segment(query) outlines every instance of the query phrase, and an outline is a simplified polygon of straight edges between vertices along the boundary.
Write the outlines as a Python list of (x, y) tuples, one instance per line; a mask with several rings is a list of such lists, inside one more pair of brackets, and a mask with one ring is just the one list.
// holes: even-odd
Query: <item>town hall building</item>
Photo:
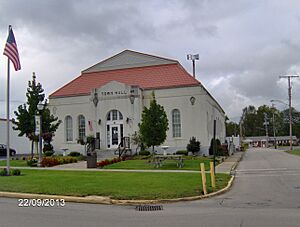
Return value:
[[(70, 151), (77, 151), (84, 152), (84, 147), (76, 142), (88, 136), (94, 136), (98, 142), (97, 147), (101, 150), (116, 150), (123, 137), (131, 137), (140, 130), (138, 125), (141, 121), (142, 112), (145, 107), (149, 107), (153, 91), (158, 104), (163, 106), (168, 118), (169, 124), (166, 141), (162, 145), (170, 153), (185, 149), (192, 136), (201, 142), (201, 154), (208, 154), (208, 150), (213, 134), (213, 121), (216, 120), (217, 124), (216, 137), (225, 142), (225, 114), (222, 108), (201, 83), (188, 73), (178, 61), (129, 50), (125, 50), (82, 71), (81, 75), (56, 91), (49, 96), (49, 110), (62, 121), (55, 135), (53, 142), (54, 150), (68, 149)], [(160, 151), (161, 147), (155, 148)]]

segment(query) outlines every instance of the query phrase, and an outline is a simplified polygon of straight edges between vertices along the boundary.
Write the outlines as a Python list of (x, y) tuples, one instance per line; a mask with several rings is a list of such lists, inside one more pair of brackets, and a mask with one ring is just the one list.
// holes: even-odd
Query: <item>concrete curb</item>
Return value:
[(63, 199), (67, 202), (84, 203), (101, 204), (105, 204), (110, 205), (108, 204), (127, 205), (152, 204), (163, 203), (168, 203), (186, 201), (192, 201), (207, 198), (218, 195), (224, 193), (229, 190), (233, 183), (234, 177), (235, 176), (231, 176), (231, 178), (228, 183), (226, 187), (216, 192), (210, 193), (211, 194), (197, 196), (180, 198), (172, 199), (150, 200), (119, 200), (108, 198), (110, 197), (94, 196), (79, 197), (73, 196), (67, 196), (40, 194), (21, 193), (9, 192), (0, 192), (0, 197), (14, 198), (23, 199)]
[(236, 170), (240, 162), (243, 158), (246, 152), (245, 150), (243, 153), (236, 163), (231, 167), (230, 173), (232, 176), (232, 172)]
[(226, 192), (230, 189), (233, 184), (234, 176), (231, 176), (231, 178), (228, 183), (226, 187), (216, 192), (210, 193), (211, 194), (197, 196), (187, 197), (173, 199), (169, 199), (151, 200), (115, 200), (113, 199), (111, 200), (112, 204), (123, 205), (131, 205), (150, 204), (167, 203), (180, 202), (189, 201), (193, 201), (208, 198), (222, 194)]

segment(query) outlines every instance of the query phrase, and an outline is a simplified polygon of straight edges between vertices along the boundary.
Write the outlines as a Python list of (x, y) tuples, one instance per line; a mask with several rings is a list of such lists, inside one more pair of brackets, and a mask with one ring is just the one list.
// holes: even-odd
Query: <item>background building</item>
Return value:
[(154, 91), (158, 103), (164, 107), (169, 121), (169, 128), (164, 146), (168, 146), (168, 152), (185, 149), (191, 137), (195, 136), (201, 143), (201, 152), (207, 154), (213, 134), (213, 121), (217, 120), (217, 137), (224, 143), (225, 137), (225, 115), (223, 110), (220, 106), (199, 81), (194, 78), (182, 67), (178, 61), (126, 50), (82, 71), (81, 75), (49, 96), (49, 107), (52, 113), (59, 118), (62, 122), (57, 131), (53, 143), (55, 151), (66, 147), (71, 151), (79, 151), (83, 152), (84, 148), (77, 143), (77, 139), (82, 139), (86, 136), (93, 135), (100, 140), (100, 149), (116, 149), (123, 136), (130, 136), (138, 131), (138, 124), (141, 120), (141, 116), (144, 106), (149, 107), (152, 91)]

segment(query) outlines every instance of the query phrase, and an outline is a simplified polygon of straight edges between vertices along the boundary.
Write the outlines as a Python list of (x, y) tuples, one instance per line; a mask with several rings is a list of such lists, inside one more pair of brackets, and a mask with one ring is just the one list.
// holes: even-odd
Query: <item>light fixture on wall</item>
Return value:
[(132, 93), (129, 97), (131, 104), (134, 104), (135, 97)]
[(101, 119), (98, 120), (98, 125), (101, 125)]
[(98, 94), (95, 88), (94, 92), (94, 96), (92, 100), (95, 106), (96, 108), (99, 101), (98, 96)]
[(132, 119), (128, 117), (126, 118), (126, 122), (128, 125), (131, 121), (132, 123)]
[(190, 99), (191, 104), (194, 105), (195, 104), (196, 98), (193, 96), (191, 96)]

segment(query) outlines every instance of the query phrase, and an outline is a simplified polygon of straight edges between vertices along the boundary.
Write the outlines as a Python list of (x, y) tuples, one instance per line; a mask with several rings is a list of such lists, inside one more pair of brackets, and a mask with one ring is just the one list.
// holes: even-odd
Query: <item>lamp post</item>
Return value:
[(38, 166), (40, 166), (42, 161), (42, 111), (44, 108), (44, 104), (40, 102), (39, 102), (37, 106), (38, 112), (38, 113), (35, 117), (35, 126), (36, 128), (35, 133), (39, 135), (39, 155)]
[(199, 54), (188, 54), (187, 56), (187, 60), (191, 60), (193, 65), (193, 76), (195, 79), (195, 60), (199, 60)]

